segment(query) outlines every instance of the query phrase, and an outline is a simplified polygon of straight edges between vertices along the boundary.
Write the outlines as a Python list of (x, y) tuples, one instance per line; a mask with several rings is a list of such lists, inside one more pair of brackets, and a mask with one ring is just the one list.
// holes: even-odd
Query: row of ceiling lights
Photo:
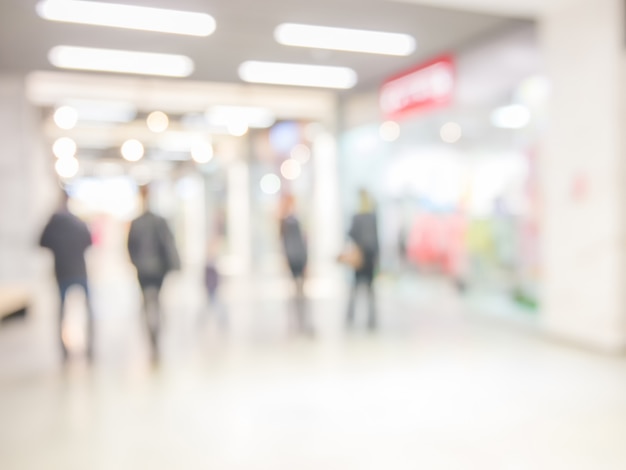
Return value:
[[(87, 1), (65, 0), (42, 0), (37, 6), (37, 13), (46, 20), (205, 37), (210, 35), (216, 30), (216, 22), (210, 14)], [(181, 77), (190, 76), (194, 69), (193, 59), (183, 55), (165, 54), (120, 50), (100, 49), (61, 45), (50, 49), (49, 60), (53, 65), (60, 68)], [(299, 47), (401, 56), (411, 55), (417, 46), (412, 36), (405, 34), (288, 23), (277, 25), (274, 31), (275, 40), (282, 45)], [(245, 82), (345, 89), (352, 88), (357, 82), (357, 73), (350, 68), (342, 67), (252, 61), (244, 61), (238, 68), (239, 77)]]

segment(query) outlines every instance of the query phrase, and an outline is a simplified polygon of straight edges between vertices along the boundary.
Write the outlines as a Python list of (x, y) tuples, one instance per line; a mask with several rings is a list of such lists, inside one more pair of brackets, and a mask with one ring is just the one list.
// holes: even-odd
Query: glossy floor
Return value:
[[(60, 368), (54, 340), (54, 292), (47, 283), (29, 321), (0, 326), (0, 468), (7, 470), (170, 469), (349, 470), (353, 469), (616, 470), (626, 469), (626, 360), (602, 356), (550, 342), (526, 327), (507, 324), (470, 313), (446, 283), (382, 280), (379, 285), (380, 329), (370, 334), (359, 324), (348, 333), (343, 326), (345, 291), (336, 288), (342, 280), (316, 280), (308, 285), (317, 334), (312, 338), (289, 334), (285, 281), (269, 280), (234, 284), (227, 287), (228, 328), (223, 330), (213, 316), (201, 317), (202, 296), (193, 282), (170, 282), (162, 346), (164, 359), (158, 368), (151, 367), (139, 315), (136, 286), (123, 276), (93, 284), (98, 336), (94, 366), (88, 367), (78, 353), (67, 369)], [(81, 342), (81, 306), (75, 297), (65, 334), (77, 351)]]

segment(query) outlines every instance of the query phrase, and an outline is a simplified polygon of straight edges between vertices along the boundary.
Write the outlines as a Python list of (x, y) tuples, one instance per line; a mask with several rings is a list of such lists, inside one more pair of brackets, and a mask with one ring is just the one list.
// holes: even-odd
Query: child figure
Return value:
[(227, 325), (227, 316), (225, 308), (219, 297), (219, 288), (221, 279), (217, 265), (220, 243), (218, 239), (214, 238), (208, 243), (207, 250), (206, 261), (204, 271), (204, 281), (208, 302), (209, 311), (215, 314), (219, 325), (224, 329)]

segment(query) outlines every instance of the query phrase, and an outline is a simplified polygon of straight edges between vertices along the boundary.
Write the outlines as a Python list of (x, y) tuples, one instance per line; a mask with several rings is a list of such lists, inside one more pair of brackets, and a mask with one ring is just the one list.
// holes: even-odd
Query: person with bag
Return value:
[(139, 284), (141, 288), (143, 300), (143, 311), (151, 343), (153, 361), (158, 360), (159, 350), (158, 346), (161, 318), (160, 292), (165, 278), (169, 272), (180, 269), (180, 260), (172, 232), (166, 220), (150, 211), (148, 202), (149, 190), (147, 186), (143, 186), (139, 189), (144, 212), (131, 222), (128, 238), (128, 250), (132, 264), (135, 266)]
[(355, 315), (355, 305), (359, 287), (364, 286), (367, 292), (369, 312), (368, 319), (368, 328), (373, 331), (377, 326), (377, 310), (373, 283), (378, 263), (379, 249), (377, 220), (373, 201), (369, 193), (363, 189), (359, 191), (359, 212), (353, 216), (348, 234), (351, 241), (346, 251), (340, 256), (340, 260), (353, 268), (354, 272), (354, 282), (350, 296), (346, 321), (348, 326), (352, 326)]

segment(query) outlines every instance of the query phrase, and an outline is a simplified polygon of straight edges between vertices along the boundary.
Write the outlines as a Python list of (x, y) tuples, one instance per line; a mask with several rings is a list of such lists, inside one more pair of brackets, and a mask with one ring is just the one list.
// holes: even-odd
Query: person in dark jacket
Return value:
[(361, 190), (359, 194), (359, 212), (353, 216), (348, 235), (360, 252), (360, 261), (359, 266), (355, 268), (354, 281), (348, 305), (347, 320), (348, 327), (354, 322), (356, 297), (360, 286), (363, 285), (367, 290), (369, 305), (368, 328), (374, 330), (377, 326), (377, 320), (376, 303), (373, 283), (378, 263), (379, 249), (377, 220), (372, 199), (367, 191)]
[(297, 328), (301, 331), (307, 333), (312, 333), (312, 327), (307, 317), (305, 293), (304, 292), (305, 274), (308, 258), (308, 253), (306, 239), (301, 225), (295, 213), (295, 200), (292, 194), (285, 194), (282, 200), (280, 227), (280, 235), (287, 264), (295, 286), (294, 306)]
[(68, 357), (68, 350), (63, 340), (62, 333), (66, 296), (71, 287), (78, 286), (82, 288), (84, 292), (87, 306), (88, 321), (87, 332), (87, 352), (89, 359), (93, 359), (93, 311), (91, 306), (85, 258), (85, 253), (92, 243), (91, 234), (86, 224), (68, 210), (68, 195), (63, 191), (61, 208), (51, 216), (40, 237), (40, 246), (50, 249), (54, 257), (55, 275), (60, 295), (59, 335), (62, 354), (64, 362)]
[(152, 356), (154, 360), (158, 359), (159, 351), (158, 344), (161, 319), (160, 293), (165, 277), (169, 272), (180, 268), (180, 261), (173, 235), (167, 222), (164, 218), (150, 211), (148, 201), (149, 191), (147, 186), (143, 186), (139, 189), (144, 210), (142, 214), (131, 222), (128, 238), (128, 249), (130, 258), (137, 271), (137, 275), (143, 298), (143, 310), (152, 348)]

